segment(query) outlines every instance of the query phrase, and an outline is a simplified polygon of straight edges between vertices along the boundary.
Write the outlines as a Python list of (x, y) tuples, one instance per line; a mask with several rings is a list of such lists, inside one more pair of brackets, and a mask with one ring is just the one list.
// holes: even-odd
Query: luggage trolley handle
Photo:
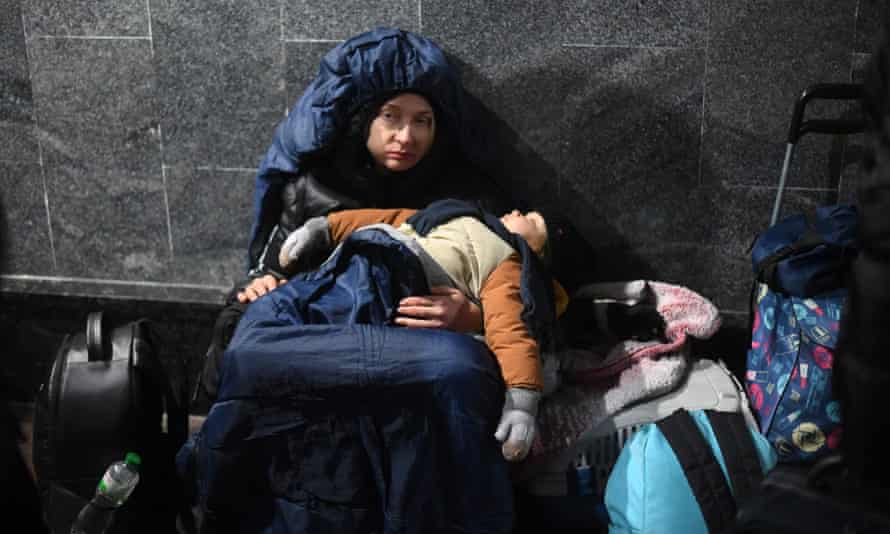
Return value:
[(812, 85), (806, 88), (795, 102), (787, 140), (786, 151), (775, 201), (770, 221), (770, 227), (777, 223), (787, 176), (795, 145), (803, 135), (810, 133), (835, 134), (850, 134), (864, 131), (864, 119), (816, 119), (804, 120), (806, 106), (812, 99), (827, 100), (861, 100), (864, 91), (863, 84), (839, 83), (823, 83)]

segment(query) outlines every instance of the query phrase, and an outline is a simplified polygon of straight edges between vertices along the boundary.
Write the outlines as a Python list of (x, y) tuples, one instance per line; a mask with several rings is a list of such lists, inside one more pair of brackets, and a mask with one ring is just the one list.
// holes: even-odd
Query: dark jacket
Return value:
[[(282, 185), (276, 208), (279, 217), (265, 239), (251, 244), (251, 256), (256, 258), (249, 273), (250, 279), (267, 273), (282, 278), (287, 277), (278, 262), (279, 250), (286, 237), (309, 218), (344, 209), (367, 208), (421, 208), (438, 199), (455, 198), (470, 201), (493, 213), (502, 213), (511, 209), (512, 198), (502, 192), (497, 184), (478, 173), (471, 166), (442, 163), (442, 167), (424, 177), (415, 175), (399, 176), (395, 174), (381, 175), (368, 169), (351, 177), (344, 177), (339, 170), (323, 166), (305, 172)], [(297, 270), (302, 271), (318, 265), (324, 258), (302, 258)]]

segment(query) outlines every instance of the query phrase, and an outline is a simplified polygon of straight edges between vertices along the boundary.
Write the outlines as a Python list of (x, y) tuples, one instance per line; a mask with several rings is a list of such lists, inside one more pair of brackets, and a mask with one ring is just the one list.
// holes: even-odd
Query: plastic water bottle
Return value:
[(125, 455), (125, 460), (112, 463), (105, 472), (97, 487), (94, 497), (80, 511), (71, 528), (71, 534), (101, 534), (106, 532), (111, 523), (116, 510), (126, 501), (139, 481), (139, 467), (142, 461), (138, 454), (130, 452)]

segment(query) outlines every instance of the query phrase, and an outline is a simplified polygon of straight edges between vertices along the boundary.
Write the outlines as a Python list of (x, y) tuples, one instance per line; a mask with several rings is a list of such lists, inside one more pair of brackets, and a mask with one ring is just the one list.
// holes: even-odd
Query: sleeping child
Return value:
[[(403, 209), (368, 209), (346, 210), (311, 219), (288, 236), (281, 249), (279, 260), (283, 267), (292, 269), (302, 257), (328, 252), (357, 230), (372, 228), (384, 231), (410, 248), (418, 257), (430, 286), (444, 285), (457, 288), (481, 308), (485, 341), (499, 363), (507, 389), (505, 403), (495, 436), (502, 444), (502, 453), (507, 460), (520, 461), (527, 455), (535, 435), (535, 420), (542, 387), (540, 347), (548, 335), (545, 331), (553, 322), (555, 284), (544, 273), (540, 259), (547, 255), (548, 239), (546, 222), (539, 212), (520, 213), (516, 210), (497, 218), (465, 202), (448, 200), (436, 202), (423, 210)], [(565, 300), (565, 296), (557, 286), (556, 293)]]

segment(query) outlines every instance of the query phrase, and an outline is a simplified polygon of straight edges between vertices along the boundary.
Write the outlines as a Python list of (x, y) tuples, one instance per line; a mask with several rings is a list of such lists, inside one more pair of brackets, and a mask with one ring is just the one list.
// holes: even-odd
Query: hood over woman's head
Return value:
[[(251, 267), (257, 264), (263, 246), (273, 229), (282, 208), (277, 196), (287, 181), (312, 168), (331, 172), (344, 191), (374, 191), (379, 187), (392, 189), (379, 193), (392, 208), (398, 202), (418, 196), (401, 191), (412, 175), (425, 185), (443, 175), (435, 163), (442, 160), (450, 167), (455, 158), (449, 151), (450, 146), (462, 146), (461, 153), (476, 150), (475, 145), (463, 139), (466, 127), (462, 119), (464, 92), (458, 71), (452, 66), (439, 46), (423, 36), (396, 28), (381, 27), (352, 37), (335, 46), (321, 59), (317, 74), (278, 127), (257, 173), (254, 195), (254, 222), (251, 231), (248, 262)], [(356, 169), (367, 173), (368, 156), (362, 137), (358, 143), (345, 141), (351, 118), (367, 117), (368, 108), (376, 110), (387, 92), (406, 90), (422, 92), (435, 107), (439, 126), (435, 141), (429, 153), (412, 169), (391, 180), (379, 180), (377, 176), (357, 177)], [(353, 117), (357, 108), (364, 106), (366, 113)], [(401, 194), (402, 198), (387, 197), (393, 191)], [(477, 155), (467, 153), (467, 160), (475, 161)], [(377, 105), (365, 105), (372, 99)], [(341, 163), (352, 169), (340, 169)]]

